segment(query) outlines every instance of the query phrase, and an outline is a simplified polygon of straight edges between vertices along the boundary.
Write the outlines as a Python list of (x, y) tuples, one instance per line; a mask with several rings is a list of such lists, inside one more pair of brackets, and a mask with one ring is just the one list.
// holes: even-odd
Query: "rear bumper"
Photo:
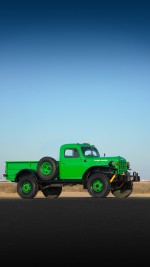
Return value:
[(117, 177), (117, 181), (122, 182), (129, 182), (127, 181), (139, 182), (140, 181), (140, 177), (137, 172), (133, 172), (132, 176), (130, 172), (126, 172), (125, 175), (118, 175)]

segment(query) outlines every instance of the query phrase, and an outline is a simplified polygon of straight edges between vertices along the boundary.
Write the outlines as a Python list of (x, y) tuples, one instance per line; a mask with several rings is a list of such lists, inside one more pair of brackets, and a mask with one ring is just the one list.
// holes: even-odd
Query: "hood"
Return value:
[(124, 165), (125, 168), (126, 166), (126, 159), (120, 156), (116, 156), (112, 157), (86, 157), (86, 161), (91, 165), (96, 166), (94, 165), (101, 166), (107, 166), (113, 162), (113, 166), (117, 168), (118, 166), (123, 165)]

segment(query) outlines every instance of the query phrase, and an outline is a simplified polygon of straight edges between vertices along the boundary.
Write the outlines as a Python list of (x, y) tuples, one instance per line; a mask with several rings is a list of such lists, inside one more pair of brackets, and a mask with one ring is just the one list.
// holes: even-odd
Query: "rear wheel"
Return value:
[(26, 199), (31, 199), (35, 197), (39, 189), (39, 188), (36, 178), (33, 176), (29, 176), (31, 175), (27, 176), (26, 175), (21, 177), (20, 177), (19, 181), (17, 183), (17, 192), (21, 198)]
[(42, 181), (48, 181), (52, 179), (56, 176), (57, 172), (57, 161), (54, 159), (50, 157), (43, 157), (43, 159), (42, 157), (38, 163), (37, 167), (37, 171), (39, 177), (40, 177)]
[(88, 180), (87, 183), (87, 189), (89, 193), (92, 197), (97, 197), (102, 198), (107, 196), (110, 192), (111, 187), (110, 182), (107, 176), (103, 174), (99, 173), (94, 173), (96, 174), (91, 175)]
[(125, 198), (129, 196), (129, 194), (130, 196), (133, 190), (133, 182), (131, 181), (128, 182), (124, 182), (120, 183), (122, 182), (119, 183), (117, 188), (111, 190), (111, 193), (117, 198)]
[(41, 190), (43, 194), (46, 198), (56, 198), (60, 196), (58, 195), (60, 195), (62, 191), (62, 187), (46, 187)]

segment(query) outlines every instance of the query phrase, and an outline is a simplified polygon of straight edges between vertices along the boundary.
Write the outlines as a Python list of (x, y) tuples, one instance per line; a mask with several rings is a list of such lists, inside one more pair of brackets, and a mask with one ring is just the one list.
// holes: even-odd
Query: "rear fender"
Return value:
[(16, 182), (18, 182), (21, 178), (23, 176), (29, 176), (34, 177), (37, 181), (37, 177), (36, 172), (35, 172), (31, 170), (25, 169), (20, 171), (19, 171), (16, 176), (15, 181)]

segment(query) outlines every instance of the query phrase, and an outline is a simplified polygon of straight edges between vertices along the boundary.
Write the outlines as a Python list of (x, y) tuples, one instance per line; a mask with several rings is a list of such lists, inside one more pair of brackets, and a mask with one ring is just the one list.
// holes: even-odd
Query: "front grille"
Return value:
[(121, 174), (127, 171), (127, 165), (126, 161), (122, 160), (123, 161), (119, 161), (118, 168), (118, 174)]

